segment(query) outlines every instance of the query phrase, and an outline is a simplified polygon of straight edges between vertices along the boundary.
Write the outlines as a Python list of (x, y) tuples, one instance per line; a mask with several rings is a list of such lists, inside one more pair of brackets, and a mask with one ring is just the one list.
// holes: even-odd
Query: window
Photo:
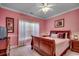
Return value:
[(32, 35), (39, 35), (39, 23), (35, 23), (27, 22), (20, 20), (19, 23), (19, 40), (21, 41), (22, 40), (26, 40), (32, 37), (30, 36)]

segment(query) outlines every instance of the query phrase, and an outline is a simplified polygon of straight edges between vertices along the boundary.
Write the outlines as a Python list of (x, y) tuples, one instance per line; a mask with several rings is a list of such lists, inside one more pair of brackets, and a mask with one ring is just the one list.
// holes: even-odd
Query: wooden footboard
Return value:
[(55, 54), (55, 41), (54, 40), (46, 39), (42, 37), (38, 37), (32, 36), (31, 48), (36, 50), (37, 51), (42, 55), (49, 56), (54, 56)]

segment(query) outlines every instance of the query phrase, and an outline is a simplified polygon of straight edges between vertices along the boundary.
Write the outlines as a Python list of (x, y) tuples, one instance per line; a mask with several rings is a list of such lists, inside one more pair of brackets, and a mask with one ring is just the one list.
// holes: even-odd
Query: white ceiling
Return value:
[(37, 17), (43, 18), (47, 18), (55, 15), (61, 13), (65, 11), (70, 10), (74, 8), (79, 7), (79, 4), (77, 3), (49, 3), (51, 6), (52, 4), (56, 6), (51, 7), (51, 11), (50, 9), (45, 15), (42, 11), (38, 11), (40, 10), (39, 6), (42, 4), (38, 3), (1, 3), (1, 5), (9, 8), (23, 12), (29, 14), (31, 14)]

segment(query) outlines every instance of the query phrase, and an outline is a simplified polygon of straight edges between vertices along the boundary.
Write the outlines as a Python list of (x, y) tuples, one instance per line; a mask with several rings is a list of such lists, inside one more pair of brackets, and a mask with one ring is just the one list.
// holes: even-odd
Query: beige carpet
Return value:
[[(31, 47), (29, 46), (22, 46), (24, 47), (20, 47), (12, 49), (11, 48), (10, 55), (11, 56), (42, 56), (35, 51), (36, 50), (31, 50)], [(79, 53), (73, 52), (69, 50), (68, 50), (66, 54), (63, 56), (79, 56)]]
[(31, 46), (21, 46), (23, 47), (15, 48), (10, 50), (10, 56), (40, 56), (40, 54), (38, 54), (35, 50), (31, 50)]

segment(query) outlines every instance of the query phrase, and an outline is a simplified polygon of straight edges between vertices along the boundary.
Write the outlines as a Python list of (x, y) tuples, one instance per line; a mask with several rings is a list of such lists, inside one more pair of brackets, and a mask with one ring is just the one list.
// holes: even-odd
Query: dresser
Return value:
[(79, 40), (70, 40), (70, 47), (71, 51), (74, 51), (79, 53)]
[(7, 56), (7, 51), (8, 43), (8, 39), (6, 38), (5, 38), (1, 40), (0, 38), (0, 56)]

